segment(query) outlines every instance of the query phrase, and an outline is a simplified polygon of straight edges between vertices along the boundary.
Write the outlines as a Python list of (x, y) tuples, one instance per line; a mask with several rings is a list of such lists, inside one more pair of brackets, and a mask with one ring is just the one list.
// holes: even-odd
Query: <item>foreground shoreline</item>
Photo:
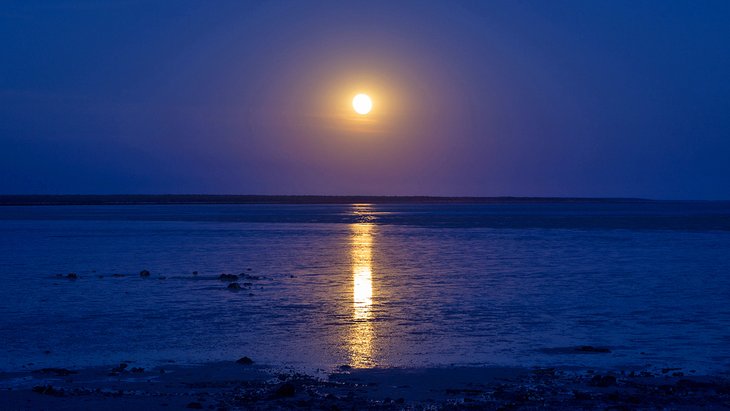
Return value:
[(192, 366), (173, 365), (144, 369), (125, 363), (113, 366), (82, 369), (49, 368), (25, 372), (0, 373), (0, 403), (7, 410), (54, 409), (58, 410), (89, 409), (121, 410), (126, 409), (164, 410), (185, 408), (225, 410), (246, 409), (462, 409), (531, 409), (552, 408), (575, 409), (694, 409), (699, 408), (730, 409), (730, 380), (727, 375), (702, 376), (690, 375), (672, 368), (659, 371), (633, 370), (601, 370), (558, 368), (473, 367), (360, 369), (344, 366), (332, 374), (310, 375), (287, 369), (269, 368), (241, 358), (238, 362), (223, 362)]

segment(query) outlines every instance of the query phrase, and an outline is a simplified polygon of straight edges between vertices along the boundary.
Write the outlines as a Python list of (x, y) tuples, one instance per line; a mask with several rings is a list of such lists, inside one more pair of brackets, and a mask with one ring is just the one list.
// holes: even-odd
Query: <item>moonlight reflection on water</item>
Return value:
[(367, 367), (376, 365), (372, 357), (373, 351), (373, 333), (372, 314), (373, 294), (372, 251), (373, 237), (371, 232), (373, 224), (367, 223), (356, 223), (351, 226), (351, 250), (353, 285), (353, 324), (350, 339), (350, 347), (351, 365), (358, 367)]

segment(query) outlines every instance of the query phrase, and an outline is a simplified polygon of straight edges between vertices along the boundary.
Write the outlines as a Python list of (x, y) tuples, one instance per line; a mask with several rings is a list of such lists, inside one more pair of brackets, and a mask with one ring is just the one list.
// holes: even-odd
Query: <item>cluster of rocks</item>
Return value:
[[(216, 278), (221, 281), (228, 283), (226, 289), (233, 291), (250, 290), (253, 286), (255, 281), (263, 280), (265, 278), (263, 277), (244, 272), (239, 274), (231, 274), (225, 273), (221, 274)], [(64, 278), (70, 280), (76, 280), (81, 277), (77, 274), (73, 272), (66, 274), (57, 274), (55, 278)], [(144, 269), (139, 272), (139, 278), (151, 278), (151, 271)], [(110, 276), (116, 278), (126, 277), (128, 275), (124, 274), (115, 273)], [(167, 276), (159, 276), (155, 278), (162, 280), (167, 279)], [(192, 271), (192, 276), (197, 276), (199, 271)], [(103, 278), (103, 275), (97, 275), (98, 278)], [(251, 271), (251, 268), (247, 268), (247, 271)]]
[(116, 376), (121, 374), (128, 373), (138, 374), (142, 373), (146, 370), (141, 367), (135, 367), (129, 368), (129, 364), (125, 362), (121, 362), (118, 366), (113, 367), (110, 371), (108, 375), (111, 376)]
[(295, 408), (336, 409), (490, 409), (648, 409), (705, 408), (730, 407), (730, 380), (714, 377), (686, 377), (675, 375), (677, 369), (667, 368), (660, 371), (620, 371), (601, 373), (590, 370), (582, 372), (573, 372), (552, 368), (534, 370), (524, 375), (505, 381), (494, 381), (481, 384), (477, 381), (467, 387), (448, 389), (441, 393), (434, 393), (435, 399), (376, 398), (372, 392), (379, 383), (362, 381), (358, 382), (327, 381), (300, 374), (285, 374), (277, 376), (280, 381), (240, 387), (218, 402), (217, 407), (228, 408), (284, 409)]
[(228, 284), (226, 288), (231, 291), (238, 291), (251, 289), (253, 286), (253, 281), (256, 281), (264, 279), (264, 277), (253, 275), (247, 273), (233, 274), (224, 273), (219, 275), (218, 279), (223, 282), (227, 282)]
[(378, 383), (331, 382), (299, 374), (285, 374), (278, 376), (278, 382), (248, 382), (239, 386), (212, 404), (200, 404), (221, 409), (296, 409), (300, 408), (317, 409), (385, 409), (389, 410), (416, 409), (607, 409), (671, 409), (692, 407), (709, 408), (730, 406), (730, 382), (722, 380), (680, 379), (646, 372), (640, 373), (616, 373), (598, 374), (591, 372), (575, 374), (552, 369), (540, 369), (510, 381), (494, 382), (450, 389), (435, 394), (433, 399), (374, 398), (371, 391)]
[(463, 397), (448, 408), (462, 408), (483, 407), (487, 408), (568, 409), (671, 409), (680, 408), (730, 406), (730, 381), (710, 378), (682, 378), (646, 371), (597, 373), (593, 371), (574, 373), (549, 368), (535, 370), (527, 376), (510, 382), (483, 386), (470, 392), (459, 391), (451, 393)]
[[(446, 382), (438, 389), (430, 389), (415, 397), (409, 392), (410, 386), (394, 390), (388, 380), (372, 380), (361, 375), (343, 379), (337, 378), (321, 379), (297, 373), (270, 374), (252, 377), (257, 370), (251, 357), (242, 357), (235, 362), (251, 373), (239, 374), (244, 378), (203, 381), (178, 381), (181, 390), (155, 394), (155, 383), (161, 391), (173, 386), (171, 381), (154, 383), (145, 390), (95, 388), (68, 382), (64, 385), (39, 385), (32, 388), (33, 393), (54, 397), (85, 397), (93, 396), (123, 400), (146, 397), (167, 401), (183, 401), (178, 405), (192, 409), (259, 409), (263, 410), (286, 409), (383, 409), (387, 410), (468, 409), (675, 409), (726, 408), (730, 406), (730, 381), (720, 377), (674, 377), (675, 368), (658, 371), (620, 371), (606, 372), (586, 371), (578, 372), (552, 368), (528, 370), (510, 377), (482, 381), (477, 377), (467, 384)], [(145, 373), (144, 369), (129, 369), (125, 362), (111, 369), (112, 375), (134, 372)], [(64, 369), (48, 368), (36, 372), (66, 377), (75, 372)], [(357, 371), (349, 367), (342, 367), (343, 376)]]
[[(71, 272), (67, 274), (56, 274), (56, 278), (64, 278), (70, 280), (76, 280), (81, 277), (75, 272)], [(142, 278), (149, 278), (151, 274), (149, 270), (143, 269), (145, 270), (140, 271), (139, 276)], [(126, 277), (126, 274), (114, 273), (110, 276), (116, 278)], [(103, 275), (96, 275), (97, 278), (103, 278)], [(167, 277), (159, 277), (163, 279)]]

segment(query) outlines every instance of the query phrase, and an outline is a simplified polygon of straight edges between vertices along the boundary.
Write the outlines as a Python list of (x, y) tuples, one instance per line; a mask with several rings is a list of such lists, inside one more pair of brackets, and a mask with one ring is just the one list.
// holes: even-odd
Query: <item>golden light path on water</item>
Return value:
[(373, 246), (372, 223), (357, 223), (351, 225), (351, 249), (353, 297), (353, 323), (349, 337), (350, 355), (350, 364), (355, 367), (362, 368), (372, 367), (376, 365), (373, 356), (374, 333), (372, 320), (373, 290), (372, 251)]

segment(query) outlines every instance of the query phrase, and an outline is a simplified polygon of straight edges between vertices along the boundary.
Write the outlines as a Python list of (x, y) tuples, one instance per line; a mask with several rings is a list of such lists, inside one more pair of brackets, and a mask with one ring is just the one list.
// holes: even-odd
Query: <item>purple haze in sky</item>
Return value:
[[(4, 2), (0, 18), (0, 193), (185, 193), (542, 196), (629, 196), (659, 198), (730, 199), (730, 2), (592, 2), (370, 1), (366, 2), (234, 1), (22, 1)], [(346, 104), (360, 90), (371, 93), (375, 106), (369, 118), (354, 118)]]

